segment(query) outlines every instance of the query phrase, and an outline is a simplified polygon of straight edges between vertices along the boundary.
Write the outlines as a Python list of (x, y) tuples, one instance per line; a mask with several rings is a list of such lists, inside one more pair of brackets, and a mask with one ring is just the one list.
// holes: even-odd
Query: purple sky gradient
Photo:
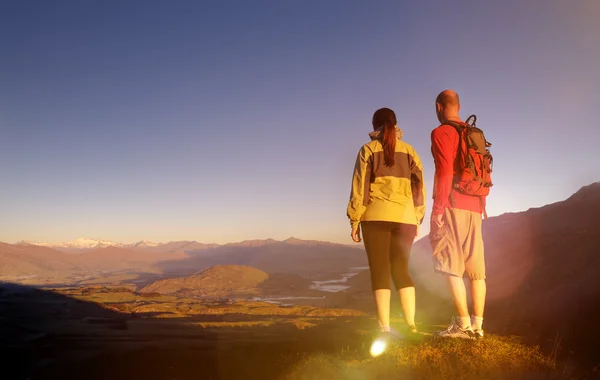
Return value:
[[(189, 240), (223, 243), (246, 239), (295, 237), (351, 243), (346, 212), (353, 164), (360, 146), (367, 141), (372, 113), (384, 105), (395, 110), (406, 140), (414, 146), (424, 163), (430, 213), (433, 169), (428, 138), (435, 126), (434, 98), (444, 88), (454, 88), (461, 96), (463, 118), (474, 112), (493, 147), (495, 184), (488, 202), (489, 215), (524, 210), (564, 199), (584, 185), (600, 180), (600, 129), (595, 112), (600, 109), (600, 43), (600, 1), (510, 0), (501, 2), (457, 1), (449, 8), (446, 1), (354, 1), (40, 1), (1, 2), (0, 8), (0, 241), (67, 241), (81, 236), (125, 242)], [(421, 234), (428, 231), (428, 217)]]

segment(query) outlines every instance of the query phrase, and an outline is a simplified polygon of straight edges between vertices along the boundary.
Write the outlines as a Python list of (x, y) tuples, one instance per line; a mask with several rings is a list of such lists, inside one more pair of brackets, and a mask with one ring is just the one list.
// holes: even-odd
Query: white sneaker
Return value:
[(473, 330), (476, 339), (480, 339), (484, 338), (484, 330), (482, 329), (476, 329), (474, 330)]
[(453, 317), (452, 322), (446, 330), (440, 331), (435, 333), (435, 337), (446, 338), (473, 339), (476, 339), (475, 333), (471, 327), (465, 329), (461, 327), (455, 317)]

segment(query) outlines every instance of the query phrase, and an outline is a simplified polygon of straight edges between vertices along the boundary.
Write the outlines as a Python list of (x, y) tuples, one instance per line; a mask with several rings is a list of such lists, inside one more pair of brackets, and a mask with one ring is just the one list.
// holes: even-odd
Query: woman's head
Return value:
[(375, 130), (380, 127), (384, 126), (389, 126), (394, 127), (397, 125), (396, 116), (393, 110), (386, 108), (382, 108), (375, 111), (372, 119), (373, 129)]
[(375, 130), (383, 126), (382, 135), (382, 142), (384, 155), (385, 166), (393, 166), (395, 163), (395, 148), (397, 136), (396, 131), (397, 120), (394, 111), (388, 108), (380, 108), (374, 114), (372, 120), (373, 129)]

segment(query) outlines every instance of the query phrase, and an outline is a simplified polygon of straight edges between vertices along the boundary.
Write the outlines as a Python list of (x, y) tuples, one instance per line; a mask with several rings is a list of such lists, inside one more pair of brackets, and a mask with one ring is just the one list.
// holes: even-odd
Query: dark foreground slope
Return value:
[[(553, 379), (578, 378), (574, 372), (564, 372), (564, 368), (536, 349), (509, 339), (491, 336), (485, 341), (440, 342), (424, 337), (401, 340), (380, 357), (371, 358), (369, 354), (374, 321), (371, 317), (357, 312), (309, 307), (284, 308), (260, 303), (241, 305), (201, 305), (194, 311), (181, 306), (192, 301), (163, 297), (148, 299), (127, 289), (111, 288), (67, 289), (61, 294), (54, 291), (29, 289), (19, 286), (9, 286), (0, 293), (0, 323), (2, 378), (21, 379), (275, 379), (289, 380), (302, 379), (442, 379), (451, 378), (474, 379)], [(117, 305), (129, 305), (117, 312)], [(102, 298), (107, 302), (91, 302)]]

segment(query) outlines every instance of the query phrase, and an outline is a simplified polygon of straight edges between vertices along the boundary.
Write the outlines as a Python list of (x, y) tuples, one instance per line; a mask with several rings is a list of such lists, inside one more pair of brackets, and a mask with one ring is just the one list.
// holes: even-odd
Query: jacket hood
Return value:
[[(371, 140), (381, 139), (383, 135), (383, 131), (384, 127), (382, 126), (369, 133), (369, 138), (370, 136)], [(403, 136), (403, 130), (396, 126), (395, 128), (396, 130), (396, 136), (398, 140), (401, 140)]]

